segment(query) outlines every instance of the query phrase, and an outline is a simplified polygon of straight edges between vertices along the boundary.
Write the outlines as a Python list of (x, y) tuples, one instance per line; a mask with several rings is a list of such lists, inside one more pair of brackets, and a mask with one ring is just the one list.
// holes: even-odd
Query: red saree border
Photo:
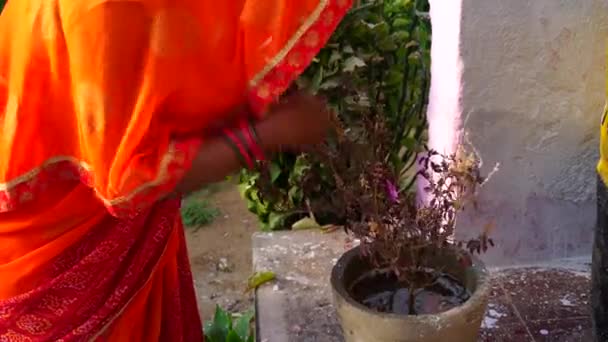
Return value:
[[(101, 200), (112, 215), (118, 217), (127, 217), (134, 216), (154, 203), (163, 196), (171, 192), (189, 168), (200, 146), (201, 139), (186, 139), (188, 140), (172, 141), (159, 166), (159, 170), (155, 179), (145, 183), (126, 195), (108, 199), (96, 191), (97, 197)], [(94, 183), (94, 173), (88, 164), (73, 157), (59, 157), (50, 158), (40, 166), (18, 177), (7, 183), (0, 184), (0, 213), (16, 210), (22, 205), (32, 200), (41, 193), (45, 191), (51, 182), (66, 181), (78, 181), (92, 188)]]
[(250, 81), (249, 101), (252, 109), (257, 115), (262, 116), (269, 104), (273, 102), (302, 74), (329, 39), (342, 19), (351, 7), (353, 0), (320, 0), (318, 6), (282, 50), (275, 56), (271, 62)]

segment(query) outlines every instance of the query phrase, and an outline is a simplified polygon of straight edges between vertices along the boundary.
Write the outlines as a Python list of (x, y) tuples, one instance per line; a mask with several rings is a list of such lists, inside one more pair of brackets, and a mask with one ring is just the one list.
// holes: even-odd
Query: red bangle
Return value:
[(256, 134), (252, 124), (248, 121), (244, 120), (240, 122), (240, 130), (244, 138), (246, 143), (250, 149), (251, 154), (252, 154), (255, 161), (261, 161), (266, 159), (263, 150), (260, 145)]
[(229, 129), (225, 129), (224, 132), (225, 135), (231, 145), (242, 160), (249, 169), (253, 169), (254, 165), (252, 159), (248, 150), (244, 145), (242, 141)]

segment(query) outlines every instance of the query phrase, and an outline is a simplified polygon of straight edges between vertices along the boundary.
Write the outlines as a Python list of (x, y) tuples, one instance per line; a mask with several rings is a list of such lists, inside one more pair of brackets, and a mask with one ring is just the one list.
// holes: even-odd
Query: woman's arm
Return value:
[(182, 180), (177, 186), (176, 191), (181, 194), (186, 195), (195, 191), (208, 184), (220, 181), (228, 175), (233, 173), (241, 167), (240, 161), (231, 148), (229, 147), (224, 139), (218, 137), (207, 140), (202, 146), (192, 164), (191, 169), (187, 172)]
[[(223, 137), (214, 137), (204, 142), (192, 164), (191, 169), (187, 172), (177, 188), (177, 192), (185, 195), (198, 190), (205, 185), (223, 180), (227, 176), (239, 170), (243, 166), (239, 157), (235, 154), (234, 150)], [(268, 130), (268, 125), (265, 121), (256, 125), (256, 129), (262, 142), (264, 151), (268, 152), (276, 150), (272, 135)]]
[[(324, 138), (331, 121), (329, 112), (323, 100), (308, 94), (298, 93), (288, 97), (281, 103), (272, 108), (272, 113), (264, 120), (254, 125), (255, 129), (259, 138), (260, 147), (268, 154), (276, 153), (284, 146), (293, 147), (318, 143)], [(242, 167), (239, 157), (223, 137), (219, 136), (208, 139), (204, 142), (192, 164), (191, 168), (186, 174), (176, 189), (180, 194), (187, 194), (195, 191), (207, 184), (220, 181)]]

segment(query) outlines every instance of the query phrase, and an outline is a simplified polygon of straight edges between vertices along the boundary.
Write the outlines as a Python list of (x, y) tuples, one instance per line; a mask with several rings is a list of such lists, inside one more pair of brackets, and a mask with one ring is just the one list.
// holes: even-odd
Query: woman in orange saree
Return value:
[[(248, 163), (261, 152), (247, 154), (259, 146), (270, 153), (282, 145), (297, 145), (320, 142), (329, 123), (324, 105), (312, 96), (298, 95), (271, 106), (311, 61), (350, 7), (350, 0), (9, 0), (0, 18), (0, 341), (199, 341), (203, 339), (179, 212), (180, 194), (217, 180), (240, 167), (236, 156), (229, 144), (233, 144)], [(223, 132), (230, 137), (248, 131), (254, 134), (226, 141), (211, 128), (234, 127)], [(233, 126), (244, 118), (255, 118), (254, 125)]]

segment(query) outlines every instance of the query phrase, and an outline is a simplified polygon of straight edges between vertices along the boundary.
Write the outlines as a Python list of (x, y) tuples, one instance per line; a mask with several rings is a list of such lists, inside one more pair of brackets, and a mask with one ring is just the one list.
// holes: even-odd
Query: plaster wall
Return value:
[(431, 0), (431, 18), (433, 26), (432, 79), (429, 112), (430, 147), (450, 153), (465, 133), (484, 159), (484, 171), (489, 172), (497, 162), (501, 167), (481, 192), (479, 210), (464, 216), (459, 222), (457, 235), (463, 237), (476, 234), (487, 223), (495, 224), (493, 235), (498, 245), (483, 258), (492, 265), (504, 265), (553, 260), (568, 257), (589, 255), (595, 219), (595, 171), (601, 111), (604, 103), (605, 75), (605, 42), (608, 35), (608, 0)]

